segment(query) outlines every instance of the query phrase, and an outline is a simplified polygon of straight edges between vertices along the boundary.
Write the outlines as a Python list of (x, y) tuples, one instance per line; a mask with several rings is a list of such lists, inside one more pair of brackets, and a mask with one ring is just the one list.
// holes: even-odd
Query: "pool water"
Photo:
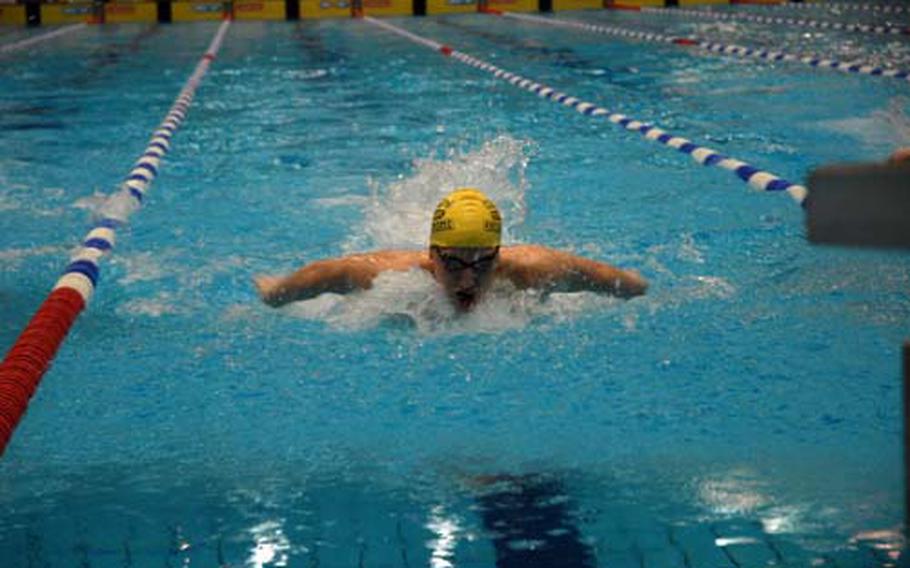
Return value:
[[(786, 195), (755, 192), (729, 173), (542, 99), (361, 21), (233, 24), (142, 210), (135, 215), (104, 267), (98, 292), (71, 332), (0, 464), (0, 557), (4, 566), (534, 566), (621, 566), (894, 565), (902, 550), (900, 347), (910, 330), (910, 260), (905, 253), (818, 247), (806, 242), (802, 210)], [(403, 28), (798, 182), (820, 163), (881, 160), (897, 145), (910, 143), (910, 98), (902, 81), (725, 58), (478, 15), (392, 20)], [(7, 56), (0, 80), (0, 343), (10, 346), (45, 296), (86, 228), (140, 154), (215, 31), (215, 24), (91, 27), (30, 48), (29, 58)], [(501, 205), (509, 243), (541, 243), (639, 270), (652, 284), (647, 296), (627, 301), (587, 294), (552, 294), (496, 289), (475, 314), (457, 318), (428, 278), (416, 272), (385, 275), (366, 293), (323, 297), (274, 310), (257, 301), (252, 275), (286, 273), (314, 259), (374, 248), (424, 246), (430, 211), (441, 195), (462, 184), (482, 187)], [(851, 34), (759, 31), (758, 26), (639, 14), (578, 12), (557, 16), (753, 45), (771, 41), (792, 50), (851, 55), (910, 68), (906, 41)]]

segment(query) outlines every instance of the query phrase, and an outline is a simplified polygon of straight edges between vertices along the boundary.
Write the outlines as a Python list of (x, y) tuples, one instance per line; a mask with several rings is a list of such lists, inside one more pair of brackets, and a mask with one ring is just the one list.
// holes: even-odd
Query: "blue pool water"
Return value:
[[(314, 23), (234, 23), (148, 198), (104, 266), (98, 293), (71, 332), (0, 464), (0, 563), (4, 566), (504, 566), (527, 551), (557, 545), (571, 565), (628, 566), (891, 565), (901, 551), (900, 346), (910, 330), (910, 259), (903, 253), (816, 247), (806, 242), (802, 210), (784, 194), (757, 193), (723, 170), (698, 166), (690, 158), (532, 95), (358, 20)], [(905, 82), (722, 58), (477, 15), (392, 21), (406, 29), (799, 182), (819, 163), (883, 159), (895, 145), (910, 143), (910, 100)], [(10, 346), (47, 293), (98, 208), (127, 173), (214, 34), (214, 24), (92, 27), (31, 48), (29, 58), (7, 58), (0, 82), (0, 344)], [(652, 282), (648, 296), (627, 302), (585, 294), (538, 295), (497, 289), (475, 315), (455, 318), (420, 273), (387, 274), (367, 294), (320, 298), (275, 311), (258, 303), (250, 280), (255, 273), (285, 273), (310, 260), (374, 247), (424, 247), (429, 211), (441, 195), (459, 184), (484, 187), (504, 209), (509, 242), (539, 242), (639, 270)], [(768, 33), (755, 26), (585, 11), (563, 17), (755, 44), (770, 41), (800, 51), (851, 54), (910, 68), (906, 41), (844, 34)]]

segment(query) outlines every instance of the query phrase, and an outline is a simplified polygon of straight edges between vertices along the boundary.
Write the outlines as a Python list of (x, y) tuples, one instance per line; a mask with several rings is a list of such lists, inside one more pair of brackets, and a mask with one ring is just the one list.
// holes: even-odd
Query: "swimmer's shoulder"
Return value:
[(545, 246), (533, 244), (516, 245), (504, 246), (500, 248), (500, 259), (499, 266), (501, 271), (505, 272), (527, 270), (551, 262), (556, 251)]
[(502, 278), (506, 278), (519, 288), (534, 287), (540, 283), (549, 263), (549, 258), (552, 254), (552, 249), (539, 245), (529, 244), (505, 246), (500, 248), (500, 257), (497, 269), (497, 275)]
[(425, 250), (386, 249), (362, 253), (353, 254), (345, 257), (349, 262), (370, 264), (380, 271), (387, 270), (406, 271), (415, 268), (430, 269), (430, 258)]
[(500, 250), (500, 257), (501, 261), (509, 263), (510, 262), (516, 263), (518, 262), (538, 260), (545, 257), (553, 252), (553, 250), (541, 245), (533, 244), (522, 244), (516, 245), (501, 246)]

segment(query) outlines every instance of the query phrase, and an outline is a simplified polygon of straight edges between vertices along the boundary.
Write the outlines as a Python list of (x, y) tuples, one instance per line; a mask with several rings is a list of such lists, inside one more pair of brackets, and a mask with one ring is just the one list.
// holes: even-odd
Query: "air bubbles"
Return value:
[(140, 205), (136, 198), (131, 195), (128, 189), (123, 188), (110, 196), (97, 210), (97, 214), (100, 218), (113, 219), (125, 223), (134, 212), (139, 209)]

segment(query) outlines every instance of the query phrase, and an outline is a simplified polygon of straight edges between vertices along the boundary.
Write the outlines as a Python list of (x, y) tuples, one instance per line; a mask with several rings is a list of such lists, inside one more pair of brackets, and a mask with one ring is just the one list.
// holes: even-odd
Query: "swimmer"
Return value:
[(270, 306), (277, 307), (291, 302), (313, 298), (323, 293), (346, 293), (370, 288), (374, 279), (382, 272), (421, 269), (433, 276), (458, 311), (467, 312), (475, 306), (494, 280), (505, 279), (517, 288), (567, 292), (590, 291), (628, 298), (644, 294), (649, 284), (637, 272), (616, 268), (607, 264), (538, 245), (500, 246), (502, 219), (495, 204), (477, 189), (461, 188), (441, 200), (433, 215), (428, 251), (384, 250), (311, 262), (293, 273), (282, 277), (260, 275), (253, 278), (261, 299)]
[(897, 164), (910, 163), (910, 147), (903, 147), (895, 150), (890, 156), (888, 162), (891, 164)]

